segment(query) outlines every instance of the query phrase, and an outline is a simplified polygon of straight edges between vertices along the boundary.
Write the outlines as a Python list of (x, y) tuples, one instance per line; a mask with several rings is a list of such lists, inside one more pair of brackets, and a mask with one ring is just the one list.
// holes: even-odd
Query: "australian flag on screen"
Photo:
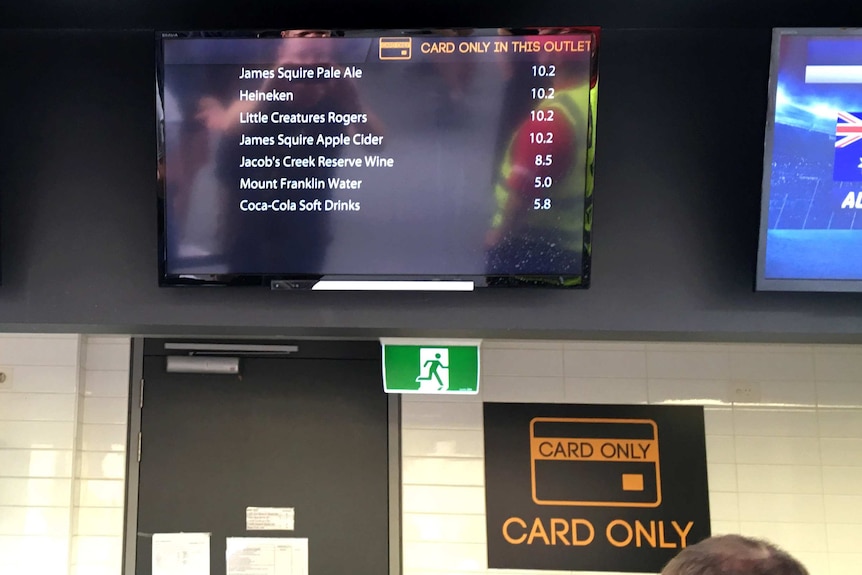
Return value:
[(862, 181), (862, 112), (838, 112), (835, 136), (835, 150), (833, 176), (833, 181)]

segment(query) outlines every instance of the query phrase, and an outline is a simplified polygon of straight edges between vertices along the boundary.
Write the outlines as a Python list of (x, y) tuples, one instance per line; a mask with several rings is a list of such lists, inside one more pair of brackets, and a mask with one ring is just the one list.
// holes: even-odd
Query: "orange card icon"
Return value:
[(540, 505), (600, 506), (605, 507), (658, 507), (661, 502), (661, 487), (659, 457), (658, 428), (654, 421), (645, 419), (567, 418), (536, 417), (530, 421), (530, 448), (532, 495), (534, 502)]
[(412, 56), (412, 38), (408, 37), (403, 37), (387, 38), (383, 37), (379, 39), (379, 60), (410, 60)]

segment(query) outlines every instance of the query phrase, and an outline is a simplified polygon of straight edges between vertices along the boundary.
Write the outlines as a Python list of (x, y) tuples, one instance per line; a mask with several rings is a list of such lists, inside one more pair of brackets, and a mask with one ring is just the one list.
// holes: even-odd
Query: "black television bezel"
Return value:
[[(589, 126), (587, 134), (585, 188), (584, 198), (583, 251), (581, 257), (581, 272), (580, 276), (548, 275), (444, 275), (422, 276), (405, 274), (361, 276), (353, 275), (317, 275), (286, 273), (167, 274), (166, 217), (165, 207), (166, 197), (164, 181), (157, 175), (158, 251), (158, 286), (163, 287), (202, 286), (255, 286), (281, 290), (310, 290), (321, 281), (386, 283), (391, 282), (417, 282), (417, 288), (407, 288), (402, 291), (423, 291), (422, 285), (469, 282), (476, 287), (494, 287), (586, 289), (590, 287), (592, 258), (592, 230), (598, 88), (598, 62), (601, 27), (588, 25), (564, 26), (568, 33), (587, 33), (593, 36), (590, 61)], [(160, 173), (164, 135), (160, 119), (163, 115), (162, 103), (164, 96), (163, 86), (164, 68), (162, 41), (166, 39), (224, 38), (237, 39), (276, 38), (289, 29), (156, 31), (156, 105), (157, 173)], [(369, 28), (365, 29), (339, 29), (327, 30), (334, 36), (345, 37), (390, 36), (418, 37), (438, 34), (444, 30), (440, 28)], [(542, 29), (559, 29), (560, 25), (510, 28), (444, 28), (447, 33), (455, 32), (459, 37), (479, 36), (538, 35)], [(379, 288), (361, 288), (357, 289), (388, 289), (384, 286)], [(444, 288), (437, 291), (449, 291)]]
[(802, 278), (775, 278), (766, 276), (766, 255), (772, 173), (771, 163), (773, 158), (774, 148), (776, 101), (780, 63), (781, 38), (788, 36), (805, 37), (826, 37), (857, 36), (862, 41), (862, 28), (858, 27), (847, 28), (831, 27), (775, 27), (772, 31), (767, 99), (766, 122), (761, 190), (761, 204), (759, 224), (757, 258), (754, 290), (758, 292), (862, 292), (862, 279)]

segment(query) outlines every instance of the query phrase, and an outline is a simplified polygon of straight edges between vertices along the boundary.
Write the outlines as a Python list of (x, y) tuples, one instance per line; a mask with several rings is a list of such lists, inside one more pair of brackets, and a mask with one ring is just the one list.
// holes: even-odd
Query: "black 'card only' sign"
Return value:
[(710, 525), (703, 408), (699, 406), (632, 405), (589, 405), (484, 403), (484, 417), (488, 568), (657, 573), (682, 548), (710, 536)]

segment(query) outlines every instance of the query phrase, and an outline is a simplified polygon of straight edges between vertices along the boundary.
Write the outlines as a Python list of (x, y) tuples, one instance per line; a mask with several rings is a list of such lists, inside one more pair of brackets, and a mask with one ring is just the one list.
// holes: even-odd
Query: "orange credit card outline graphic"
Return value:
[(649, 419), (587, 418), (537, 417), (530, 420), (530, 455), (532, 500), (539, 505), (656, 508), (662, 503), (657, 423)]
[(379, 60), (410, 60), (412, 56), (412, 37), (381, 37), (379, 40)]

